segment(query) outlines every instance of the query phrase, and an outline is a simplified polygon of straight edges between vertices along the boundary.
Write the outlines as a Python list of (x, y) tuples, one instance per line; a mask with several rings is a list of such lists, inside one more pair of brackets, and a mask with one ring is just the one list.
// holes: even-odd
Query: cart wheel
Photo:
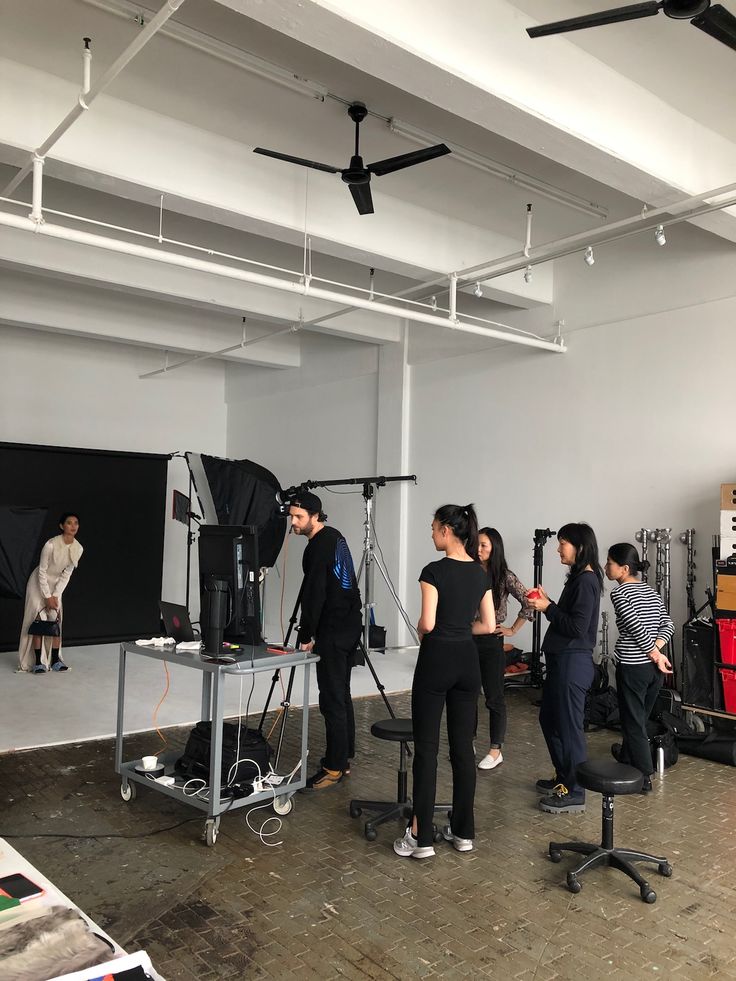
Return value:
[(360, 817), (362, 813), (362, 809), (356, 806), (351, 803), (348, 809), (350, 818), (356, 818)]
[(570, 892), (576, 894), (580, 892), (582, 888), (582, 885), (577, 878), (573, 873), (567, 873), (567, 887)]
[(207, 847), (213, 847), (217, 840), (218, 834), (218, 822), (213, 819), (208, 819), (205, 823), (205, 832), (204, 836)]
[(656, 892), (651, 889), (646, 882), (640, 889), (640, 894), (642, 899), (645, 903), (652, 904), (657, 900)]
[(366, 825), (364, 831), (365, 838), (369, 841), (375, 841), (377, 837), (377, 833), (376, 829), (370, 826)]
[(286, 797), (282, 796), (274, 799), (272, 804), (274, 812), (279, 815), (284, 816), (288, 815), (292, 811), (294, 804), (292, 796)]
[(131, 782), (126, 783), (122, 783), (120, 790), (121, 798), (126, 802), (130, 802), (136, 799), (137, 793), (136, 785)]
[(673, 869), (669, 864), (665, 862), (658, 865), (658, 873), (664, 877), (671, 877), (673, 873)]
[(688, 712), (686, 715), (686, 720), (696, 733), (705, 733), (707, 729), (706, 723), (702, 716), (694, 712)]
[(560, 851), (553, 849), (549, 849), (549, 857), (551, 861), (555, 864), (561, 862), (562, 857), (562, 853)]

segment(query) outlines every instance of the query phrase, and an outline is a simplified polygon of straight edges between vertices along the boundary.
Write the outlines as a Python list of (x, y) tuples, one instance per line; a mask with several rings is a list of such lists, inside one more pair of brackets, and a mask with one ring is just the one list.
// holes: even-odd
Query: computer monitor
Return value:
[(227, 582), (231, 600), (229, 620), (224, 632), (225, 639), (254, 644), (261, 643), (261, 618), (257, 527), (249, 525), (242, 526), (228, 525), (200, 525), (198, 546), (199, 554), (200, 590), (208, 579), (213, 577)]

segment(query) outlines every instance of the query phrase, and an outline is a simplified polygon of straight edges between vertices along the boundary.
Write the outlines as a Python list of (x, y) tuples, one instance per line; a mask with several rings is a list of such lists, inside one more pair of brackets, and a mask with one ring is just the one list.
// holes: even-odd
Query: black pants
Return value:
[(662, 674), (653, 662), (639, 665), (626, 665), (619, 663), (616, 668), (616, 680), (622, 735), (622, 746), (620, 761), (636, 767), (646, 776), (650, 776), (654, 770), (650, 745), (646, 729), (646, 723), (650, 716), (662, 684)]
[(477, 652), (473, 639), (448, 640), (427, 635), (422, 640), (412, 686), (412, 711), (414, 746), (413, 775), (413, 804), (419, 846), (432, 845), (433, 813), (436, 791), (436, 776), (441, 718), (445, 705), (447, 712), (447, 728), (453, 777), (452, 830), (457, 837), (474, 838), (474, 803), (476, 771), (472, 740), (481, 683)]
[(506, 661), (503, 636), (494, 634), (478, 635), (473, 638), (477, 647), (482, 685), (485, 698), (485, 703), (490, 715), (490, 748), (501, 749), (505, 738), (507, 725), (507, 714), (505, 701), (504, 680)]
[(593, 682), (594, 668), (591, 650), (568, 650), (560, 653), (547, 653), (546, 658), (547, 673), (543, 689), (539, 720), (558, 781), (564, 784), (570, 793), (584, 798), (585, 790), (577, 784), (576, 767), (588, 758), (584, 730), (584, 712), (586, 695)]
[(329, 769), (343, 771), (347, 768), (349, 759), (355, 755), (355, 722), (350, 687), (350, 679), (355, 648), (359, 637), (359, 630), (322, 634), (316, 639), (315, 650), (320, 659), (316, 666), (316, 672), (319, 691), (319, 707), (325, 721), (326, 739), (324, 766)]

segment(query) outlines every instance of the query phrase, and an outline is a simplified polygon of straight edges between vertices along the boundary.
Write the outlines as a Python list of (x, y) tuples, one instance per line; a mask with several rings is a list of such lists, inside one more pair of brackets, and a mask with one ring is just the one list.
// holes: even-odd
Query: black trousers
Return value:
[(349, 759), (355, 755), (355, 722), (350, 687), (350, 680), (355, 648), (359, 638), (359, 629), (345, 632), (321, 634), (317, 637), (314, 650), (321, 657), (315, 668), (319, 692), (319, 707), (325, 721), (326, 739), (324, 766), (329, 769), (343, 771), (347, 768)]
[(436, 777), (441, 717), (446, 706), (450, 758), (453, 776), (452, 831), (457, 837), (474, 838), (474, 803), (476, 771), (472, 742), (481, 682), (477, 651), (473, 639), (448, 640), (427, 635), (422, 640), (412, 685), (412, 711), (414, 746), (413, 773), (413, 808), (417, 823), (417, 837), (420, 846), (430, 846), (433, 839), (433, 810), (436, 794)]
[(501, 749), (506, 735), (507, 721), (504, 682), (506, 659), (504, 649), (504, 639), (502, 635), (492, 634), (474, 636), (478, 654), (482, 686), (485, 697), (485, 703), (490, 715), (490, 747)]
[(654, 771), (651, 749), (646, 729), (646, 723), (650, 716), (662, 684), (663, 675), (653, 662), (639, 665), (618, 663), (616, 669), (616, 680), (622, 735), (622, 746), (620, 761), (636, 767), (646, 776), (650, 776)]
[(570, 793), (584, 798), (585, 790), (577, 784), (576, 767), (587, 759), (587, 750), (584, 731), (584, 712), (586, 695), (592, 684), (595, 675), (591, 650), (568, 650), (546, 654), (547, 673), (544, 684), (539, 719), (542, 730), (555, 771), (556, 779), (565, 785)]

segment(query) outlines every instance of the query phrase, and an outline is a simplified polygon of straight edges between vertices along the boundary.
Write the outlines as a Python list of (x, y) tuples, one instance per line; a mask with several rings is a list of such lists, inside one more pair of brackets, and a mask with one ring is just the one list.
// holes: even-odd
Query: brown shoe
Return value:
[(326, 789), (330, 787), (335, 786), (341, 782), (344, 776), (343, 771), (329, 769), (323, 766), (316, 774), (307, 780), (305, 791), (316, 791)]

